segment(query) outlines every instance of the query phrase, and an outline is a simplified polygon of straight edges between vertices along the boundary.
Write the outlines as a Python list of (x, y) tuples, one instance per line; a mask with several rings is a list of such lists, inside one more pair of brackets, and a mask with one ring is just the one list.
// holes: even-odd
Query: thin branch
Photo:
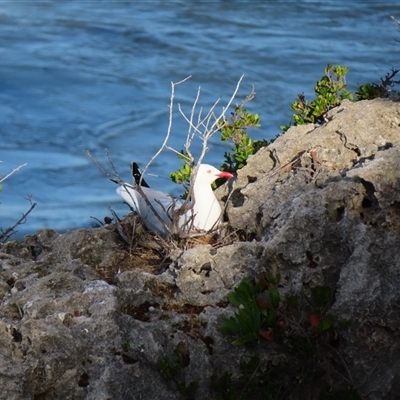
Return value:
[(114, 175), (110, 174), (92, 155), (88, 149), (86, 152), (86, 154), (91, 160), (100, 170), (102, 172), (109, 178), (113, 181), (117, 183), (123, 183), (122, 179), (121, 178), (117, 172), (112, 162), (107, 149), (105, 149), (105, 152), (109, 162), (114, 172)]
[(397, 19), (393, 16), (389, 17), (394, 21), (399, 25), (400, 25), (400, 20)]
[(2, 183), (8, 178), (16, 172), (20, 170), (23, 167), (27, 165), (27, 163), (26, 163), (24, 164), (23, 164), (19, 166), (12, 171), (4, 177), (1, 179), (0, 180), (0, 184)]
[(187, 156), (187, 157), (184, 155), (179, 151), (167, 145), (165, 148), (168, 150), (172, 151), (173, 152), (180, 157), (184, 157), (185, 159), (187, 158), (190, 163), (190, 156)]
[[(175, 93), (175, 87), (185, 82), (191, 78), (191, 75), (176, 83), (172, 82), (171, 83), (171, 92), (169, 110), (170, 108), (169, 118), (169, 122), (166, 136), (160, 148), (150, 160), (145, 167), (142, 173), (142, 178), (144, 177), (145, 173), (151, 164), (159, 155), (164, 149), (166, 146), (170, 136), (172, 127), (173, 115), (173, 109)], [(139, 185), (141, 184), (141, 180), (140, 179)]]
[[(202, 151), (195, 168), (191, 176), (190, 188), (188, 198), (192, 199), (193, 204), (196, 200), (194, 197), (193, 190), (198, 168), (204, 158), (206, 153), (208, 150), (208, 141), (218, 130), (218, 123), (224, 116), (227, 110), (228, 110), (237, 94), (241, 83), (244, 77), (244, 74), (240, 78), (232, 95), (226, 106), (223, 109), (221, 113), (215, 120), (210, 129), (207, 123), (207, 129), (203, 135), (203, 142)], [(218, 103), (219, 100), (216, 101), (208, 113), (206, 119), (208, 115), (210, 119), (213, 114), (212, 113)]]
[[(233, 101), (236, 96), (239, 89), (241, 83), (244, 77), (244, 75), (242, 75), (239, 80), (235, 89), (235, 90), (227, 104), (223, 109), (220, 115), (216, 118), (215, 117), (215, 121), (213, 124), (210, 129), (211, 130), (218, 127), (218, 122), (223, 118), (226, 113), (226, 112), (230, 107)], [(214, 134), (209, 132), (206, 136), (207, 140), (208, 139)], [(217, 129), (216, 129), (214, 133), (219, 130)]]
[(245, 393), (245, 391), (255, 376), (261, 364), (261, 360), (260, 360), (252, 375), (241, 392), (241, 395)]
[(385, 79), (381, 78), (381, 87), (382, 87), (386, 90), (387, 90), (387, 86), (392, 87), (396, 84), (399, 84), (400, 82), (400, 81), (396, 81), (392, 80), (396, 74), (400, 71), (400, 69), (397, 69), (391, 68), (391, 73), (387, 73), (385, 76)]
[(341, 359), (342, 364), (345, 368), (346, 369), (348, 378), (347, 378), (342, 374), (338, 371), (335, 371), (354, 387), (354, 381), (350, 370), (346, 361), (340, 352), (336, 349), (331, 346), (330, 347), (334, 353), (335, 352), (337, 356)]
[(37, 204), (38, 203), (32, 203), (30, 196), (26, 199), (30, 202), (31, 205), (27, 212), (25, 212), (19, 220), (11, 227), (10, 227), (3, 232), (0, 236), (0, 242), (6, 242), (10, 237), (12, 235), (16, 233), (15, 228), (19, 225), (25, 223), (27, 217), (30, 212), (34, 209)]
[(97, 221), (99, 227), (102, 226), (104, 226), (104, 222), (100, 221), (97, 217), (91, 216), (89, 217), (93, 219), (96, 221)]
[[(198, 169), (208, 150), (208, 141), (215, 133), (219, 131), (219, 122), (231, 105), (236, 96), (244, 76), (242, 75), (239, 80), (233, 93), (226, 106), (222, 110), (221, 114), (218, 116), (215, 115), (214, 111), (220, 100), (219, 98), (212, 106), (203, 119), (201, 119), (199, 114), (198, 122), (196, 126), (193, 125), (193, 120), (196, 106), (200, 92), (200, 87), (198, 93), (193, 105), (190, 118), (185, 115), (179, 106), (180, 113), (189, 124), (189, 129), (186, 144), (188, 146), (185, 150), (189, 155), (191, 161), (194, 159), (190, 151), (191, 144), (196, 132), (198, 133), (203, 142), (201, 154), (195, 166), (192, 165), (192, 171), (189, 190), (186, 199), (180, 208), (174, 212), (173, 224), (175, 229), (179, 221), (179, 217), (192, 209), (196, 200), (194, 194), (194, 185), (197, 175)], [(185, 226), (178, 230), (182, 236), (183, 230), (190, 231), (193, 225), (195, 215), (191, 215), (191, 224), (185, 224)], [(203, 132), (200, 131), (199, 127), (203, 127)]]
[[(204, 136), (206, 132), (207, 134), (209, 122), (211, 117), (214, 116), (213, 111), (219, 102), (220, 100), (219, 98), (210, 109), (206, 116), (202, 120), (201, 115), (202, 108), (199, 113), (197, 125), (193, 125), (193, 109), (191, 114), (190, 119), (185, 115), (179, 104), (178, 103), (178, 108), (181, 114), (189, 125), (189, 128), (193, 130), (193, 133), (189, 134), (188, 135), (185, 147), (190, 147), (191, 142), (197, 132), (200, 136)], [(204, 128), (205, 133), (200, 130), (200, 126)]]
[(157, 212), (143, 191), (142, 187), (134, 182), (134, 186), (123, 181), (116, 170), (116, 169), (106, 148), (105, 151), (110, 165), (113, 171), (114, 171), (114, 175), (109, 173), (92, 155), (88, 149), (86, 152), (87, 155), (102, 172), (114, 182), (124, 187), (126, 191), (130, 196), (134, 203), (134, 200), (128, 189), (132, 189), (138, 192), (142, 197), (151, 211), (165, 228), (168, 230), (168, 226), (165, 222)]
[[(200, 86), (199, 86), (195, 100), (192, 107), (190, 121), (189, 120), (188, 132), (185, 147), (185, 149), (190, 158), (190, 161), (192, 165), (194, 162), (194, 158), (190, 151), (190, 147), (195, 135), (197, 131), (198, 130), (194, 128), (192, 132), (193, 123), (193, 119), (195, 112), (196, 107), (200, 96), (201, 88)], [(180, 105), (180, 104), (178, 104), (179, 110), (182, 115), (182, 111)], [(201, 107), (199, 114), (199, 119), (201, 114), (202, 109)]]
[[(169, 227), (162, 217), (159, 214), (155, 209), (153, 205), (148, 198), (144, 192), (141, 186), (136, 184), (132, 185), (122, 182), (121, 184), (129, 195), (134, 203), (136, 203), (135, 202), (132, 196), (127, 189), (130, 188), (138, 192), (144, 200), (146, 204), (149, 208), (150, 210), (155, 216), (165, 229), (169, 232)], [(136, 211), (138, 211), (138, 207), (137, 206)]]

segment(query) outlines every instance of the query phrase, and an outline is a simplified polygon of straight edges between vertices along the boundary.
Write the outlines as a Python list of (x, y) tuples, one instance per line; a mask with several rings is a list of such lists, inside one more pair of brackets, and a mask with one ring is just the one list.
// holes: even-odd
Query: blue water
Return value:
[[(11, 1), (0, 3), (0, 171), (2, 176), (26, 161), (26, 166), (6, 181), (0, 194), (0, 227), (6, 229), (30, 206), (24, 198), (29, 194), (38, 205), (19, 229), (19, 236), (47, 226), (58, 230), (91, 226), (95, 221), (90, 216), (100, 219), (109, 214), (108, 205), (121, 215), (129, 211), (115, 192), (115, 187), (84, 154), (87, 149), (109, 169), (104, 150), (108, 150), (116, 169), (124, 179), (129, 179), (129, 164), (132, 159), (144, 166), (162, 144), (168, 125), (171, 84), (191, 75), (190, 81), (176, 87), (175, 102), (188, 112), (201, 85), (200, 105), (206, 110), (220, 97), (219, 111), (232, 94), (240, 75), (245, 74), (236, 102), (240, 102), (254, 83), (257, 95), (247, 108), (260, 114), (262, 128), (249, 133), (256, 138), (271, 138), (280, 132), (279, 125), (290, 123), (290, 104), (301, 91), (311, 96), (314, 83), (320, 78), (327, 63), (335, 63), (350, 66), (349, 87), (352, 91), (361, 83), (378, 80), (392, 67), (399, 67), (400, 33), (390, 16), (400, 17), (400, 5), (371, 2), (285, 2), (200, 1), (94, 2), (75, 1), (36, 3)], [(152, 186), (179, 195), (181, 189), (168, 180), (169, 172), (178, 168), (180, 163), (173, 153), (166, 151), (152, 164), (149, 172), (160, 176), (146, 178)], [(182, 149), (188, 126), (175, 108), (170, 144), (178, 150)], [(214, 137), (205, 161), (220, 166), (227, 146)]]

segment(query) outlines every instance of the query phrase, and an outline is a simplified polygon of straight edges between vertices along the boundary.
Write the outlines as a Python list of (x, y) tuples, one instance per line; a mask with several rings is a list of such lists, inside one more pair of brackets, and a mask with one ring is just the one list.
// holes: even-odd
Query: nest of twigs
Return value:
[(139, 216), (135, 213), (132, 213), (121, 220), (114, 214), (114, 219), (108, 218), (106, 222), (113, 224), (120, 238), (119, 247), (121, 251), (116, 251), (112, 264), (105, 265), (99, 264), (94, 267), (101, 278), (110, 283), (115, 283), (117, 277), (120, 273), (133, 270), (138, 271), (145, 272), (157, 275), (162, 273), (168, 268), (172, 261), (172, 255), (195, 247), (199, 245), (209, 245), (216, 249), (236, 242), (246, 240), (239, 232), (229, 230), (229, 226), (224, 226), (217, 231), (209, 233), (196, 233), (184, 237), (176, 235), (175, 237), (161, 238), (158, 234), (150, 232), (144, 227)]

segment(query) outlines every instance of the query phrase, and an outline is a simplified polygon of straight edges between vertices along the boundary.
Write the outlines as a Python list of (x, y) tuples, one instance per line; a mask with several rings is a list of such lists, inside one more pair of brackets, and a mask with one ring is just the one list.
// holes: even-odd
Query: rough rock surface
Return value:
[[(176, 251), (167, 265), (153, 273), (130, 256), (113, 226), (68, 232), (61, 235), (51, 230), (41, 230), (19, 243), (12, 241), (0, 246), (0, 399), (14, 400), (87, 399), (211, 399), (216, 395), (212, 383), (224, 372), (230, 373), (233, 381), (238, 375), (238, 363), (255, 356), (268, 365), (293, 364), (289, 353), (278, 340), (271, 342), (264, 340), (253, 346), (231, 346), (232, 338), (220, 333), (221, 317), (232, 315), (234, 308), (227, 303), (227, 294), (245, 277), (259, 279), (267, 271), (281, 274), (280, 295), (303, 293), (318, 285), (331, 287), (335, 296), (330, 310), (338, 321), (346, 319), (350, 323), (340, 331), (340, 342), (330, 354), (341, 362), (340, 375), (363, 400), (398, 399), (400, 391), (400, 349), (399, 344), (400, 308), (400, 104), (385, 99), (353, 103), (344, 101), (341, 106), (329, 112), (325, 126), (308, 125), (292, 128), (268, 147), (260, 150), (239, 173), (232, 186), (219, 189), (219, 197), (227, 199), (227, 214), (230, 226), (241, 231), (249, 240), (218, 247), (200, 245), (185, 251)], [(308, 396), (287, 394), (282, 390), (277, 398), (319, 398), (309, 390)], [(321, 366), (325, 379), (328, 374), (326, 363)]]

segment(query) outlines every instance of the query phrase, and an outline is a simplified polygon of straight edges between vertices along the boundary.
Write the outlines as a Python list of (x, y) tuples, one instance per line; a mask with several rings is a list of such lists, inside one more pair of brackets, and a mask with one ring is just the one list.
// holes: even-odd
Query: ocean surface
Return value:
[[(121, 177), (130, 181), (129, 163), (134, 160), (144, 167), (161, 146), (168, 129), (171, 82), (177, 82), (190, 75), (191, 79), (175, 87), (173, 118), (169, 145), (177, 150), (183, 148), (189, 126), (177, 108), (189, 115), (199, 87), (201, 92), (197, 110), (203, 109), (203, 115), (220, 98), (215, 112), (222, 112), (243, 73), (244, 78), (234, 103), (240, 103), (255, 85), (256, 97), (246, 106), (249, 111), (260, 115), (262, 127), (249, 132), (255, 139), (272, 138), (280, 132), (279, 126), (291, 122), (290, 104), (301, 91), (312, 98), (314, 85), (329, 62), (350, 67), (347, 81), (351, 91), (360, 84), (379, 80), (391, 67), (400, 68), (400, 33), (390, 15), (400, 18), (400, 5), (374, 1), (342, 2), (326, 0), (322, 2), (298, 1), (144, 1), (140, 2), (82, 1), (54, 2), (6, 1), (0, 1), (0, 168), (2, 177), (23, 163), (28, 164), (4, 182), (0, 198), (0, 228), (7, 229), (29, 208), (28, 195), (37, 205), (23, 225), (19, 225), (17, 237), (48, 227), (60, 231), (91, 226), (110, 213), (109, 206), (121, 217), (130, 211), (115, 192), (116, 187), (85, 154), (87, 150), (111, 172), (105, 149)], [(181, 165), (173, 151), (165, 150), (151, 165), (147, 179), (151, 186), (178, 196), (182, 188), (169, 181), (169, 173)], [(211, 141), (205, 161), (218, 167), (223, 163), (223, 153), (230, 148), (215, 136)], [(194, 144), (195, 155), (201, 145), (200, 138)]]

